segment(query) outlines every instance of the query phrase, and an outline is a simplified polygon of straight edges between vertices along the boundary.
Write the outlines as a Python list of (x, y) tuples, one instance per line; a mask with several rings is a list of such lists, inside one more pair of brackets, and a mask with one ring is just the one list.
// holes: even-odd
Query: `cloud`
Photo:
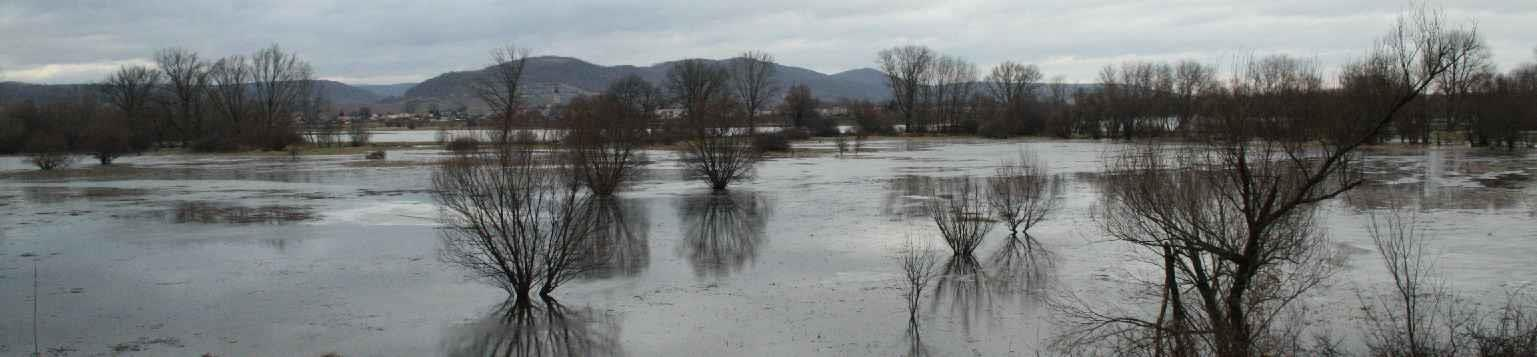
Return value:
[(94, 82), (103, 79), (123, 66), (144, 65), (154, 65), (151, 61), (142, 58), (116, 61), (48, 64), (13, 71), (9, 70), (0, 72), (0, 78), (9, 81), (58, 83), (71, 83)]
[[(1405, 0), (1309, 0), (1287, 1), (1167, 0), (1163, 1), (1059, 0), (791, 0), (767, 2), (575, 0), (539, 3), (495, 0), (446, 0), (429, 2), (400, 0), (286, 0), (233, 2), (182, 0), (107, 1), (93, 0), (10, 0), (0, 7), (0, 67), (21, 71), (75, 63), (106, 63), (147, 57), (159, 48), (179, 45), (212, 57), (247, 53), (276, 42), (311, 62), (321, 77), (377, 83), (424, 79), (443, 72), (483, 66), (489, 49), (510, 43), (532, 48), (536, 53), (579, 57), (595, 63), (644, 65), (686, 57), (726, 58), (748, 49), (773, 52), (783, 63), (829, 72), (872, 66), (875, 51), (895, 45), (920, 44), (969, 59), (985, 67), (1007, 60), (1040, 63), (1043, 71), (1077, 81), (1091, 81), (1100, 66), (1128, 59), (1192, 59), (1214, 62), (1240, 54), (1285, 53), (1317, 59), (1328, 67), (1356, 57), (1410, 5)], [(1502, 68), (1532, 59), (1530, 34), (1537, 31), (1537, 3), (1529, 0), (1449, 0), (1441, 4), (1450, 19), (1477, 19)], [(80, 77), (58, 76), (34, 79), (47, 82), (79, 81)]]

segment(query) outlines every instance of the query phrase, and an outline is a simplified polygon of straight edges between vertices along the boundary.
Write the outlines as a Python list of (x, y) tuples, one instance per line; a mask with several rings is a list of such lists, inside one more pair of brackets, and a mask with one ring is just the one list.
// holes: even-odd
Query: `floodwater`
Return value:
[[(654, 163), (638, 184), (604, 207), (613, 263), (557, 290), (558, 304), (521, 308), (506, 306), (502, 290), (466, 278), (464, 270), (441, 261), (427, 165), (444, 154), (431, 150), (390, 151), (383, 163), (352, 156), (289, 158), (262, 156), (142, 156), (121, 158), (119, 167), (70, 178), (32, 174), (20, 158), (0, 157), (0, 355), (48, 354), (61, 355), (126, 355), (315, 356), (331, 352), (354, 356), (496, 355), (902, 355), (916, 350), (936, 355), (1034, 355), (1058, 329), (1040, 296), (1066, 291), (1129, 311), (1140, 307), (1120, 303), (1136, 288), (1130, 283), (1150, 269), (1131, 247), (1104, 239), (1090, 215), (1099, 195), (1092, 179), (1118, 145), (1091, 141), (888, 140), (865, 143), (868, 151), (843, 157), (822, 153), (767, 160), (755, 180), (739, 183), (728, 194), (714, 195), (701, 183), (686, 180), (670, 152), (652, 152)], [(1537, 156), (1477, 149), (1373, 149), (1365, 159), (1371, 182), (1348, 197), (1330, 201), (1320, 216), (1345, 262), (1327, 286), (1302, 299), (1336, 332), (1350, 332), (1357, 291), (1377, 291), (1387, 279), (1361, 226), (1369, 213), (1397, 200), (1419, 208), (1446, 280), (1465, 295), (1492, 303), (1537, 275), (1537, 212)], [(908, 238), (939, 242), (934, 226), (921, 210), (923, 178), (985, 174), (1021, 150), (1031, 151), (1069, 180), (1060, 210), (1031, 231), (1050, 258), (1008, 255), (1005, 228), (995, 228), (975, 261), (947, 261), (920, 305), (921, 342), (912, 339), (895, 252)], [(801, 149), (828, 149), (832, 142), (798, 143)]]

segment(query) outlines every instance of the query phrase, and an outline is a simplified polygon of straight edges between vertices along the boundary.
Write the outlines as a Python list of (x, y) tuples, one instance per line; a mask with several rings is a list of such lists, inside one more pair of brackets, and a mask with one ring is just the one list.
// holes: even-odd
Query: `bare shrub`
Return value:
[(973, 253), (982, 243), (987, 233), (991, 231), (996, 222), (989, 217), (988, 201), (983, 185), (971, 177), (970, 176), (942, 179), (934, 184), (927, 206), (929, 214), (939, 229), (946, 244), (956, 256), (971, 257)]
[(41, 170), (49, 170), (66, 168), (74, 164), (76, 159), (67, 149), (67, 145), (62, 135), (55, 133), (40, 133), (29, 139), (25, 147), (29, 162), (36, 166)]
[(371, 160), (382, 160), (386, 159), (387, 155), (384, 150), (377, 150), (367, 154), (364, 159)]
[(119, 119), (110, 115), (105, 118), (100, 118), (87, 129), (82, 140), (82, 149), (98, 160), (101, 165), (111, 165), (115, 159), (133, 150), (131, 139), (131, 133), (126, 125)]
[(1026, 232), (1032, 227), (1043, 220), (1058, 206), (1063, 189), (1063, 180), (1060, 176), (1050, 175), (1038, 158), (1021, 152), (1016, 160), (1003, 162), (1001, 166), (995, 170), (995, 175), (987, 179), (989, 191), (988, 202), (994, 214), (1008, 225), (1011, 239), (1023, 239), (1027, 248), (1035, 246), (1037, 242)]
[(761, 152), (755, 148), (752, 130), (739, 130), (734, 127), (736, 123), (734, 114), (740, 112), (739, 105), (730, 98), (728, 84), (730, 74), (727, 70), (701, 60), (685, 60), (674, 65), (668, 72), (668, 87), (675, 101), (683, 107), (682, 124), (687, 137), (682, 148), (680, 160), (687, 170), (705, 179), (714, 190), (725, 190), (729, 184), (738, 180), (750, 178), (753, 170), (761, 157)]
[(932, 247), (926, 244), (920, 244), (910, 237), (899, 250), (896, 258), (899, 266), (903, 273), (904, 284), (903, 296), (907, 304), (909, 315), (909, 324), (917, 325), (920, 302), (922, 294), (938, 274), (939, 255)]
[(923, 293), (938, 275), (939, 253), (927, 244), (921, 244), (909, 237), (899, 249), (896, 259), (899, 267), (903, 272), (903, 290), (902, 295), (906, 304), (909, 316), (906, 334), (909, 341), (908, 355), (913, 356), (927, 355), (926, 349), (922, 342), (919, 313)]
[(1537, 297), (1525, 291), (1526, 287), (1507, 292), (1506, 302), (1500, 308), (1497, 315), (1483, 321), (1470, 329), (1469, 336), (1476, 345), (1476, 355), (1487, 357), (1537, 356)]
[(710, 130), (711, 133), (699, 135), (689, 139), (683, 144), (682, 163), (687, 170), (701, 177), (715, 190), (725, 190), (732, 182), (751, 178), (757, 162), (761, 160), (761, 153), (753, 144), (752, 136), (727, 134), (728, 130)]
[(480, 146), (480, 140), (473, 137), (465, 136), (457, 137), (448, 143), (445, 148), (451, 152), (463, 154), (468, 153), (472, 153), (478, 151)]
[(540, 158), (531, 151), (504, 147), (494, 153), (460, 155), (442, 162), (433, 173), (434, 199), (443, 209), (441, 219), (445, 227), (442, 232), (444, 260), (467, 268), (472, 274), (504, 289), (521, 304), (530, 303), (529, 292), (538, 284), (540, 296), (546, 297), (561, 284), (590, 268), (593, 261), (585, 248), (594, 231), (592, 195), (574, 184), (562, 168), (540, 165)]

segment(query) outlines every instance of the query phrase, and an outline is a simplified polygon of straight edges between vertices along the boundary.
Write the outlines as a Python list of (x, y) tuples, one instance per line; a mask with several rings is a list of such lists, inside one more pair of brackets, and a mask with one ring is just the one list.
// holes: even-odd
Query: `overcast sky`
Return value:
[[(483, 67), (490, 49), (509, 43), (532, 49), (536, 55), (572, 56), (603, 65), (644, 65), (687, 57), (726, 58), (745, 50), (763, 50), (775, 55), (781, 63), (829, 73), (872, 66), (877, 50), (897, 45), (919, 44), (968, 59), (985, 68), (1006, 60), (1038, 64), (1048, 76), (1064, 76), (1071, 81), (1092, 81), (1100, 66), (1135, 59), (1194, 59), (1223, 65), (1239, 55), (1285, 53), (1314, 59), (1329, 67), (1361, 55), (1410, 4), (1406, 0), (1120, 1), (1074, 0), (927, 0), (631, 1), (353, 0), (233, 1), (161, 0), (0, 0), (0, 63), (5, 80), (52, 83), (95, 82), (122, 64), (146, 63), (156, 49), (178, 45), (209, 57), (245, 54), (275, 42), (313, 64), (319, 77), (347, 82), (376, 84), (420, 81), (446, 71)], [(1494, 53), (1494, 62), (1502, 69), (1533, 60), (1537, 39), (1537, 0), (1444, 0), (1433, 4), (1446, 10), (1447, 18), (1460, 24), (1475, 21)]]

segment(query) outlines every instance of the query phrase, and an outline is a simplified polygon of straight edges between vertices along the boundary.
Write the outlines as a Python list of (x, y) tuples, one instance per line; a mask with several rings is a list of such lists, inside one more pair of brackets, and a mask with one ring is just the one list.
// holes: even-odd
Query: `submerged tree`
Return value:
[(940, 179), (931, 186), (930, 199), (926, 205), (928, 213), (940, 231), (943, 240), (957, 258), (974, 259), (973, 253), (982, 243), (995, 224), (990, 216), (989, 203), (985, 186), (968, 176), (954, 178)]
[(674, 65), (668, 74), (669, 88), (675, 100), (683, 109), (683, 125), (688, 136), (681, 151), (681, 161), (687, 170), (701, 177), (715, 190), (724, 190), (733, 182), (750, 177), (756, 165), (761, 160), (761, 152), (753, 146), (753, 136), (751, 130), (738, 130), (734, 126), (733, 113), (737, 113), (736, 104), (727, 94), (727, 84), (730, 74), (724, 69), (701, 60), (686, 60)]
[(484, 279), (506, 290), (520, 304), (529, 304), (529, 291), (538, 286), (540, 295), (547, 298), (558, 286), (593, 266), (589, 241), (594, 235), (594, 210), (591, 194), (578, 186), (565, 174), (566, 170), (541, 163), (544, 158), (532, 151), (502, 147), (492, 153), (463, 153), (442, 162), (433, 173), (434, 199), (443, 209), (443, 251), (445, 260), (468, 268), (474, 276)]
[(987, 178), (989, 190), (988, 201), (994, 214), (1008, 225), (1010, 232), (1010, 239), (1022, 239), (1027, 249), (1035, 247), (1036, 243), (1027, 231), (1038, 223), (1042, 221), (1058, 206), (1063, 188), (1063, 179), (1056, 175), (1049, 175), (1039, 159), (1021, 152), (1017, 161), (1005, 161), (995, 172), (994, 176)]
[(939, 256), (933, 249), (926, 245), (922, 245), (909, 238), (900, 249), (896, 258), (899, 267), (903, 272), (903, 295), (909, 316), (907, 333), (911, 343), (909, 353), (913, 355), (923, 355), (924, 349), (921, 340), (921, 329), (919, 315), (922, 297), (923, 293), (939, 273), (938, 268)]
[(579, 97), (568, 103), (563, 113), (562, 118), (567, 130), (563, 143), (578, 180), (597, 195), (612, 195), (640, 170), (646, 159), (641, 147), (647, 134), (647, 114), (642, 112), (643, 108), (632, 107), (622, 98), (607, 94), (590, 97)]

